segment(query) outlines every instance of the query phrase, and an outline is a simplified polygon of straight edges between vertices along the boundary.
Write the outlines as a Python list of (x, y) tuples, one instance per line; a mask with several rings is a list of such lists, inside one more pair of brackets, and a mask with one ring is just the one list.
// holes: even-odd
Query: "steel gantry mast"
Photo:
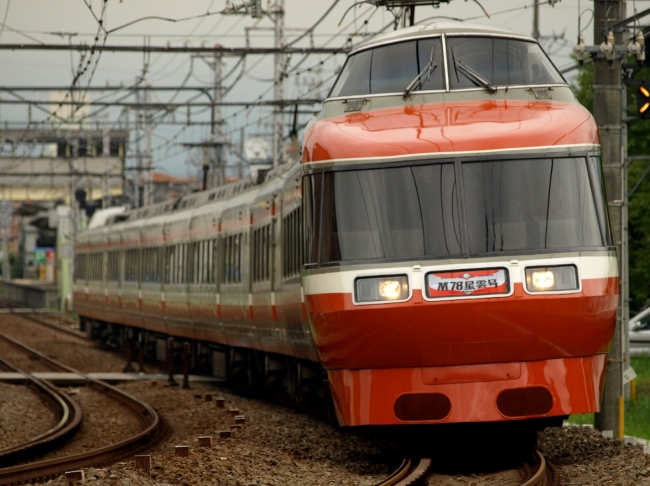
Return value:
[[(285, 22), (284, 0), (276, 0), (273, 11), (273, 16), (275, 24), (274, 35), (274, 46), (277, 50), (274, 56), (274, 100), (278, 102), (284, 99), (284, 83), (286, 60), (285, 55), (282, 51), (284, 43), (284, 20)], [(277, 104), (274, 109), (273, 130), (273, 167), (277, 167), (284, 162), (283, 138), (284, 114), (284, 110), (282, 104)]]

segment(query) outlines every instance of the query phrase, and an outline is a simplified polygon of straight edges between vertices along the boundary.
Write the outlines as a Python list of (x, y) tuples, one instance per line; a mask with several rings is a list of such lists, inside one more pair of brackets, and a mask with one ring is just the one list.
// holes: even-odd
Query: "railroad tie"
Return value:
[(181, 445), (179, 446), (175, 446), (175, 455), (178, 457), (188, 457), (189, 455), (189, 446), (185, 445)]
[(212, 436), (202, 436), (198, 437), (198, 445), (201, 447), (212, 447), (213, 444), (212, 440)]
[(68, 483), (76, 483), (80, 481), (84, 480), (84, 471), (80, 470), (74, 470), (76, 471), (71, 471), (65, 472), (65, 476)]
[(141, 472), (149, 476), (151, 475), (151, 455), (135, 455), (135, 470)]

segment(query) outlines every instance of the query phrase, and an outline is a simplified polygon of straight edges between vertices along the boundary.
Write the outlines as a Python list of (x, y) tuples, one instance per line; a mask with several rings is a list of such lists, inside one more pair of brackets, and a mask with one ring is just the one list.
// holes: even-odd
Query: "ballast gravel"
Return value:
[(643, 447), (624, 443), (620, 440), (604, 438), (600, 432), (592, 428), (586, 427), (565, 427), (548, 429), (539, 435), (539, 449), (562, 473), (566, 486), (607, 485), (616, 486), (650, 486), (650, 455), (644, 453)]
[(50, 429), (57, 422), (54, 412), (46, 406), (34, 389), (21, 385), (0, 383), (0, 450), (25, 442)]

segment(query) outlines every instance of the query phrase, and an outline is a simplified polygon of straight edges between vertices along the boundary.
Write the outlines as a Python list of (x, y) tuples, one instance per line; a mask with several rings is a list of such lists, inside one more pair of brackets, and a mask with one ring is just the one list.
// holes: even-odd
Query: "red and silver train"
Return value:
[(287, 164), (267, 174), (262, 183), (245, 180), (150, 207), (138, 208), (79, 236), (76, 248), (75, 306), (86, 330), (119, 342), (138, 333), (150, 353), (164, 359), (165, 336), (191, 341), (194, 366), (209, 369), (213, 374), (298, 398), (328, 383), (339, 423), (348, 426), (517, 421), (539, 419), (552, 422), (571, 414), (598, 411), (606, 361), (614, 329), (618, 297), (617, 261), (609, 230), (597, 129), (592, 116), (576, 100), (567, 83), (534, 39), (513, 32), (462, 23), (439, 23), (403, 29), (375, 38), (352, 51), (321, 110), (306, 127), (300, 163)]

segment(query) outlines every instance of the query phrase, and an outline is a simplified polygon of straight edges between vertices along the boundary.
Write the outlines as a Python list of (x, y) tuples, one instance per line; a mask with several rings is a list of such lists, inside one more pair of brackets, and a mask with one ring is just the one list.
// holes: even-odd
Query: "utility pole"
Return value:
[(2, 203), (2, 240), (3, 262), (2, 279), (7, 282), (11, 280), (11, 269), (9, 251), (9, 243), (11, 227), (12, 213), (12, 205), (11, 200), (4, 200)]
[(533, 21), (533, 30), (532, 35), (535, 39), (539, 40), (540, 36), (539, 19), (539, 0), (534, 0)]
[(110, 136), (109, 127), (107, 123), (103, 128), (102, 145), (102, 152), (104, 163), (104, 174), (102, 180), (102, 190), (103, 202), (102, 206), (104, 209), (110, 206), (110, 188), (108, 174), (109, 161), (108, 160), (110, 156)]
[(620, 292), (620, 301), (612, 347), (608, 356), (601, 410), (595, 417), (595, 425), (600, 430), (612, 430), (615, 437), (623, 437), (624, 398), (622, 373), (624, 368), (624, 350), (625, 343), (623, 339), (626, 324), (627, 294), (627, 287), (624, 283), (625, 271), (624, 261), (628, 257), (623, 228), (625, 212), (623, 196), (628, 190), (622, 186), (626, 180), (622, 146), (624, 129), (622, 113), (624, 91), (622, 86), (621, 59), (615, 55), (614, 46), (623, 44), (623, 28), (611, 33), (609, 26), (625, 18), (626, 8), (626, 0), (615, 0), (601, 1), (595, 0), (594, 5), (594, 42), (597, 46), (602, 41), (600, 49), (605, 57), (594, 56), (594, 116), (600, 132), (603, 170), (607, 195), (612, 234), (619, 258)]
[(72, 175), (70, 178), (70, 222), (71, 226), (70, 231), (70, 278), (73, 283), (70, 294), (69, 309), (70, 313), (74, 311), (74, 289), (75, 263), (76, 252), (75, 248), (79, 226), (80, 217), (79, 210), (79, 203), (76, 198), (77, 180), (75, 173), (76, 169), (76, 159), (78, 156), (78, 136), (76, 140), (71, 140), (72, 146), (72, 153), (68, 155), (71, 157), (70, 164), (70, 171)]
[(140, 90), (136, 90), (136, 98), (138, 105), (135, 112), (135, 115), (136, 159), (137, 168), (136, 173), (135, 196), (135, 201), (134, 203), (136, 207), (143, 207), (143, 194), (144, 190), (143, 177), (143, 160), (141, 148), (142, 130), (142, 112), (140, 108), (142, 93)]
[[(214, 104), (212, 110), (211, 142), (222, 142), (223, 135), (222, 114), (221, 106), (217, 104), (223, 102), (222, 70), (223, 54), (217, 51), (214, 55), (214, 89), (213, 96)], [(211, 169), (213, 176), (213, 180), (212, 187), (225, 184), (225, 172), (223, 156), (223, 144), (220, 143), (211, 149), (213, 162)], [(217, 43), (214, 47), (221, 47)]]
[(145, 205), (153, 204), (153, 175), (152, 171), (153, 167), (152, 140), (152, 123), (153, 123), (151, 110), (146, 106), (150, 100), (150, 90), (147, 89), (145, 93), (145, 109), (144, 113), (145, 137), (146, 149), (144, 159), (144, 172), (141, 177), (143, 179), (144, 193), (143, 200)]
[[(277, 167), (284, 162), (284, 158), (283, 141), (282, 137), (284, 125), (284, 116), (282, 104), (278, 104), (275, 108), (274, 114), (273, 145), (273, 168)], [(279, 101), (284, 100), (284, 93), (285, 55), (279, 51), (274, 55), (274, 100)], [(274, 46), (277, 50), (284, 45), (284, 0), (276, 0), (273, 13), (275, 25), (274, 34)]]

